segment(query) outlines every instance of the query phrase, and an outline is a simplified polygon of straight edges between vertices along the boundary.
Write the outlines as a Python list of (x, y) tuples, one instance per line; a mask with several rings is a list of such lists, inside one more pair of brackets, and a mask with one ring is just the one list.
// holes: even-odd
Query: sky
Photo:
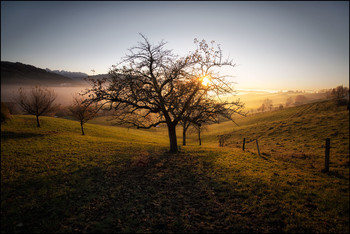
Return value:
[(182, 56), (195, 49), (194, 38), (203, 39), (209, 42), (213, 40), (220, 44), (225, 57), (231, 58), (237, 67), (222, 72), (231, 75), (237, 89), (300, 90), (314, 90), (335, 87), (339, 85), (349, 86), (349, 1), (277, 2), (198, 1), (79, 1), (55, 2), (51, 1), (23, 2), (1, 1), (1, 60), (29, 64), (43, 69), (62, 70), (91, 74), (105, 74), (126, 55), (128, 49), (136, 45), (142, 39), (139, 33), (145, 35), (154, 45), (162, 40), (167, 41), (165, 49), (172, 49), (174, 53)]

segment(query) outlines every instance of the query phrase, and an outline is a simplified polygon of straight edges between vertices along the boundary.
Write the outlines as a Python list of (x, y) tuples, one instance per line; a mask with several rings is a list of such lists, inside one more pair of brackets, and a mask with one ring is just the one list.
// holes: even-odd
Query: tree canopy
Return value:
[(97, 115), (98, 109), (91, 101), (83, 97), (83, 96), (76, 95), (74, 96), (73, 97), (73, 103), (68, 108), (71, 113), (72, 116), (80, 122), (82, 133), (82, 135), (85, 135), (83, 124), (92, 119)]
[(24, 89), (20, 88), (19, 89), (17, 97), (15, 98), (20, 107), (27, 113), (30, 114), (35, 115), (37, 120), (37, 127), (40, 127), (39, 115), (40, 116), (53, 112), (58, 106), (54, 104), (54, 100), (55, 101), (57, 96), (52, 89), (44, 88), (46, 87), (34, 86), (36, 87), (32, 88), (30, 92), (26, 92)]
[(230, 59), (224, 59), (220, 46), (213, 41), (210, 47), (205, 40), (199, 41), (195, 39), (197, 49), (185, 56), (181, 57), (172, 53), (172, 51), (164, 48), (166, 43), (162, 41), (156, 45), (151, 44), (145, 36), (141, 35), (144, 40), (136, 46), (131, 48), (128, 53), (119, 64), (113, 66), (109, 73), (111, 78), (99, 79), (95, 80), (91, 79), (92, 87), (88, 92), (90, 99), (117, 110), (117, 122), (126, 126), (140, 128), (151, 128), (165, 123), (168, 128), (171, 152), (177, 152), (178, 148), (175, 129), (179, 122), (189, 118), (194, 121), (193, 113), (200, 111), (202, 121), (216, 118), (220, 114), (232, 120), (232, 113), (239, 113), (243, 107), (240, 102), (228, 102), (220, 100), (220, 96), (234, 94), (232, 83), (227, 80), (227, 76), (220, 74), (219, 68), (225, 66), (232, 67), (236, 66)]

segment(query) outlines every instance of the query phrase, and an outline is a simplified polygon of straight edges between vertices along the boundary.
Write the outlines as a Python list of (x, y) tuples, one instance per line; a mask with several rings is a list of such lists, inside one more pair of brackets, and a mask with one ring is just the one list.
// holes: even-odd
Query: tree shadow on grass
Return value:
[[(195, 169), (199, 159), (190, 158), (185, 155), (177, 155), (165, 153), (142, 164), (130, 162), (123, 169), (117, 165), (107, 168), (101, 165), (97, 166), (88, 166), (69, 173), (61, 173), (44, 176), (39, 175), (26, 180), (7, 183), (2, 183), (2, 211), (1, 215), (2, 231), (7, 232), (146, 232), (166, 232), (231, 231), (235, 232), (252, 231), (250, 227), (243, 227), (241, 221), (249, 217), (237, 213), (237, 216), (225, 217), (229, 211), (223, 206), (229, 198), (230, 188), (218, 184), (204, 173)], [(246, 194), (235, 193), (231, 202), (236, 202), (246, 199)], [(215, 194), (223, 193), (218, 198)], [(239, 203), (235, 204), (236, 208), (239, 207)]]
[(1, 131), (1, 140), (5, 141), (11, 139), (23, 139), (27, 138), (42, 137), (44, 136), (44, 134), (34, 133), (26, 133), (20, 132), (22, 133), (7, 131)]
[[(273, 194), (265, 194), (266, 191), (271, 191), (271, 185), (247, 179), (237, 174), (236, 182), (229, 182), (220, 179), (220, 173), (225, 173), (224, 169), (215, 167), (215, 157), (199, 157), (184, 153), (172, 154), (164, 153), (144, 160), (138, 159), (144, 163), (135, 163), (130, 161), (121, 168), (118, 161), (113, 165), (86, 166), (69, 173), (60, 172), (50, 176), (38, 176), (27, 181), (19, 181), (2, 185), (2, 208), (1, 219), (3, 232), (105, 232), (235, 232), (242, 233), (259, 232), (283, 232), (288, 218), (282, 201)], [(299, 231), (313, 231), (310, 229), (300, 229)], [(243, 184), (237, 181), (245, 181)]]
[[(62, 228), (61, 223), (66, 223), (69, 232), (73, 232), (78, 230), (80, 225), (86, 222), (84, 215), (80, 212), (91, 200), (101, 196), (107, 187), (103, 185), (104, 173), (101, 167), (86, 167), (70, 173), (60, 173), (50, 176), (38, 176), (25, 180), (20, 180), (7, 183), (2, 183), (2, 191), (1, 195), (2, 199), (1, 215), (2, 231), (11, 233), (16, 232), (56, 232)], [(73, 226), (77, 230), (72, 229)]]

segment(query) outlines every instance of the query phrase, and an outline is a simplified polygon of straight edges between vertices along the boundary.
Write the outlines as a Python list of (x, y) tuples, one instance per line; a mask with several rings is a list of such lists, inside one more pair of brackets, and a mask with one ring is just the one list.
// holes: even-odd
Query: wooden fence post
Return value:
[(245, 138), (243, 138), (243, 151), (245, 151)]
[(260, 152), (258, 143), (258, 139), (256, 139), (257, 148), (259, 156), (260, 156)]
[(328, 138), (326, 138), (325, 154), (325, 167), (324, 172), (329, 172), (329, 163), (330, 147), (330, 139)]

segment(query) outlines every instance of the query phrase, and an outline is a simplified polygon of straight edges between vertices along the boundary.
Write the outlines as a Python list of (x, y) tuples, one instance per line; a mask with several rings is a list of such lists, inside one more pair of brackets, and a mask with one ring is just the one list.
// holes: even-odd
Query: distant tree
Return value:
[(264, 102), (258, 109), (257, 107), (257, 111), (264, 112), (266, 108)]
[(330, 93), (330, 97), (336, 99), (342, 99), (349, 96), (349, 89), (348, 87), (344, 87), (342, 84), (341, 86), (337, 86), (337, 87), (332, 89)]
[(197, 131), (200, 145), (201, 145), (201, 140), (200, 136), (201, 130), (205, 125), (216, 123), (220, 123), (220, 121), (229, 120), (234, 121), (234, 115), (237, 114), (244, 116), (247, 114), (243, 112), (244, 104), (239, 100), (232, 102), (223, 102), (219, 103), (214, 100), (202, 99), (199, 97), (193, 100), (196, 102), (190, 108), (186, 110), (182, 119), (183, 131), (183, 145), (186, 145), (186, 131), (191, 124)]
[[(214, 96), (228, 95), (234, 92), (226, 78), (226, 76), (220, 75), (217, 69), (223, 66), (234, 67), (232, 61), (223, 58), (222, 52), (219, 46), (215, 47), (212, 40), (212, 46), (208, 45), (205, 40), (200, 41), (196, 40), (197, 48), (196, 50), (183, 57), (176, 56), (169, 50), (164, 49), (165, 42), (161, 42), (156, 45), (151, 44), (145, 36), (141, 35), (144, 41), (129, 50), (130, 53), (116, 66), (109, 72), (111, 77), (100, 80), (91, 80), (93, 87), (88, 91), (91, 100), (118, 110), (119, 114), (116, 120), (121, 124), (138, 128), (148, 128), (155, 127), (163, 123), (167, 124), (171, 152), (178, 152), (176, 132), (176, 127), (184, 118), (184, 113), (192, 107), (194, 97), (199, 94), (204, 93), (209, 94), (203, 96), (203, 99), (214, 100)], [(215, 99), (219, 103), (219, 99)]]
[(273, 106), (272, 104), (272, 100), (267, 98), (268, 99), (263, 100), (263, 101), (262, 105), (258, 108), (258, 111), (262, 111), (262, 112), (266, 110), (270, 110), (271, 111)]
[(286, 102), (285, 106), (288, 107), (292, 105), (294, 101), (293, 98), (294, 97), (289, 97), (286, 101)]
[(206, 130), (208, 125), (196, 124), (191, 125), (193, 126), (193, 130), (197, 133), (198, 141), (198, 143), (201, 147), (202, 143), (201, 134), (203, 131), (204, 130)]
[(199, 145), (202, 145), (201, 136), (201, 129), (202, 125), (200, 124), (196, 124), (194, 125), (197, 130), (198, 135), (198, 139)]
[(297, 95), (295, 98), (294, 104), (296, 105), (300, 105), (304, 104), (307, 100), (306, 96), (302, 95)]
[(70, 111), (73, 117), (79, 121), (81, 126), (82, 135), (85, 135), (83, 124), (94, 118), (98, 112), (98, 108), (94, 105), (93, 106), (94, 103), (87, 99), (84, 99), (82, 96), (76, 95), (73, 98), (73, 103), (69, 108)]
[(1, 123), (5, 122), (9, 119), (11, 118), (10, 112), (7, 106), (4, 102), (1, 102)]
[(335, 101), (338, 106), (345, 105), (349, 105), (349, 88), (342, 85), (341, 86), (337, 86), (337, 87), (332, 89), (330, 92), (329, 97), (335, 100)]
[(33, 87), (31, 91), (27, 92), (21, 88), (19, 88), (18, 95), (15, 99), (16, 101), (23, 110), (24, 111), (29, 114), (37, 116), (36, 117), (37, 123), (37, 127), (40, 127), (39, 115), (40, 116), (51, 113), (57, 108), (57, 105), (53, 104), (57, 96), (52, 89), (50, 89), (38, 86)]
[(284, 107), (281, 103), (278, 108), (280, 110), (282, 110)]

